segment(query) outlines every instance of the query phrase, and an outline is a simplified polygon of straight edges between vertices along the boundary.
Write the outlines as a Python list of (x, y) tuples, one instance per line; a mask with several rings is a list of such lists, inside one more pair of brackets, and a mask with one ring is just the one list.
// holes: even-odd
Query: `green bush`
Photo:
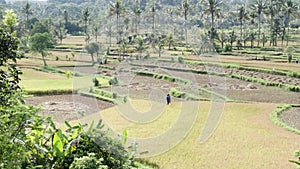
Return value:
[(226, 44), (224, 48), (224, 52), (232, 52), (232, 46), (230, 44)]
[(184, 59), (182, 57), (178, 57), (178, 62), (183, 64), (184, 63)]
[(93, 78), (93, 82), (95, 87), (99, 86), (99, 80), (97, 78)]
[(113, 77), (113, 78), (109, 80), (109, 85), (117, 85), (118, 83), (118, 79), (115, 77)]
[(102, 158), (98, 159), (96, 158), (94, 153), (89, 153), (88, 156), (84, 156), (79, 158), (75, 158), (71, 165), (70, 164), (70, 169), (108, 169), (108, 167), (109, 166), (103, 165), (100, 163), (104, 160)]

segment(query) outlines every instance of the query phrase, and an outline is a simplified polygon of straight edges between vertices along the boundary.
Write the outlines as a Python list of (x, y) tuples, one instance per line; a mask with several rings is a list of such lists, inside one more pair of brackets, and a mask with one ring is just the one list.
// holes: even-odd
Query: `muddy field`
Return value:
[[(189, 72), (183, 72), (168, 70), (161, 68), (152, 68), (140, 66), (132, 66), (127, 69), (136, 69), (140, 70), (160, 73), (167, 74), (189, 80), (193, 82), (197, 86), (210, 90), (228, 97), (228, 98), (240, 101), (260, 102), (273, 103), (283, 103), (296, 104), (300, 104), (300, 94), (296, 92), (292, 92), (281, 88), (261, 85), (256, 83), (248, 82), (242, 80), (211, 75), (194, 74)], [(170, 63), (172, 67), (182, 67), (186, 68), (185, 66), (180, 64)], [(291, 78), (296, 81), (300, 81), (300, 79)], [(162, 66), (168, 66), (164, 63)], [(272, 74), (268, 76), (273, 76)], [(280, 77), (283, 79), (285, 77)]]
[(294, 107), (286, 111), (279, 116), (280, 120), (281, 120), (289, 126), (297, 129), (300, 130), (300, 107)]
[(82, 117), (83, 116), (98, 112), (100, 111), (108, 108), (114, 106), (114, 104), (99, 100), (98, 100), (94, 98), (77, 95), (54, 95), (50, 96), (40, 96), (27, 98), (26, 101), (27, 103), (39, 106), (40, 108), (39, 114), (47, 116), (51, 116), (55, 122), (63, 123), (65, 121), (69, 121), (78, 119)]
[[(166, 62), (158, 62), (160, 63), (153, 61), (143, 61), (143, 64), (152, 65), (163, 66), (167, 67), (184, 68), (195, 69), (203, 71), (210, 71), (223, 73), (230, 74), (236, 74), (257, 78), (263, 79), (269, 81), (278, 82), (284, 84), (296, 85), (300, 85), (300, 79), (298, 78), (297, 78), (286, 76), (277, 75), (265, 73), (253, 71), (244, 70), (240, 70), (231, 68), (222, 68), (213, 66), (195, 65), (190, 65), (174, 63)], [(139, 63), (137, 62), (136, 62), (134, 63)]]

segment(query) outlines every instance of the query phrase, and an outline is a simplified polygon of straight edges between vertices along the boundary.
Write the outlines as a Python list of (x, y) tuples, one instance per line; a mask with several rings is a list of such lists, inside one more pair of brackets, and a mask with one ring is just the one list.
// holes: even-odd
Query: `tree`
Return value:
[(277, 46), (277, 38), (280, 33), (281, 33), (281, 29), (283, 25), (282, 19), (280, 15), (281, 11), (282, 13), (283, 2), (279, 0), (271, 0), (267, 5), (267, 10), (264, 12), (269, 16), (270, 34), (270, 45)]
[(83, 17), (84, 29), (85, 34), (87, 35), (87, 29), (90, 19), (90, 13), (88, 8), (85, 8), (83, 12), (83, 16), (81, 17)]
[(142, 11), (138, 4), (135, 4), (133, 10), (133, 12), (135, 16), (135, 33), (138, 34), (138, 28), (141, 18)]
[(152, 4), (150, 7), (150, 11), (152, 18), (152, 32), (154, 35), (155, 31), (155, 15), (157, 11), (156, 8), (156, 4), (154, 0)]
[(223, 3), (223, 1), (221, 0), (202, 0), (202, 4), (204, 5), (204, 14), (209, 15), (210, 15), (211, 19), (211, 25), (209, 33), (210, 31), (210, 39), (213, 43), (215, 35), (217, 32), (217, 30), (215, 28), (215, 18), (219, 16), (221, 10), (220, 7)]
[(41, 20), (43, 21), (39, 21), (34, 24), (32, 29), (31, 30), (30, 34), (33, 35), (37, 33), (50, 33), (49, 22), (46, 20)]
[(20, 80), (19, 76), (21, 73), (20, 69), (16, 66), (18, 57), (20, 59), (20, 52), (18, 52), (19, 46), (19, 39), (15, 35), (15, 33), (11, 33), (10, 30), (0, 27), (0, 45), (1, 43), (0, 52), (0, 96), (0, 134), (0, 164), (1, 168), (18, 168), (26, 158), (27, 151), (23, 141), (26, 139), (27, 134), (25, 128), (30, 129), (31, 123), (28, 121), (33, 113), (33, 109), (27, 106), (22, 105), (23, 100), (20, 92), (20, 88), (18, 84)]
[(63, 12), (64, 16), (64, 23), (65, 21), (64, 25), (65, 23), (65, 29), (67, 27), (69, 20), (69, 14), (67, 10), (65, 8), (64, 10), (64, 14)]
[(31, 9), (31, 7), (29, 3), (28, 1), (22, 10), (23, 14), (24, 12), (26, 16), (26, 29), (29, 29), (29, 15), (32, 15), (33, 13)]
[(90, 13), (88, 8), (85, 8), (83, 12), (83, 16), (81, 17), (83, 17), (84, 27), (84, 32), (86, 37), (85, 38), (86, 43), (89, 43), (90, 38), (90, 34), (88, 34), (88, 27), (90, 20)]
[(11, 33), (14, 31), (15, 27), (17, 24), (17, 15), (11, 10), (7, 10), (5, 11), (4, 20), (4, 25), (8, 27)]
[(256, 0), (255, 3), (250, 5), (250, 9), (254, 11), (257, 15), (258, 19), (258, 42), (257, 46), (261, 45), (260, 44), (261, 36), (261, 23), (262, 15), (266, 9), (267, 8), (265, 0)]
[(98, 24), (97, 26), (96, 24), (93, 28), (93, 34), (95, 37), (96, 42), (98, 42), (99, 28)]
[(164, 48), (164, 39), (162, 37), (158, 37), (157, 39), (156, 37), (156, 41), (154, 45), (158, 46), (156, 48), (156, 49), (158, 52), (159, 57), (161, 57), (161, 54)]
[(165, 41), (168, 45), (168, 49), (171, 50), (171, 46), (174, 44), (174, 40), (172, 32), (171, 31), (165, 39)]
[(147, 49), (146, 44), (145, 44), (143, 39), (140, 35), (137, 39), (137, 50), (139, 53), (140, 60), (142, 58), (142, 54), (145, 49)]
[(234, 45), (232, 44), (236, 41), (237, 37), (234, 31), (235, 30), (233, 30), (229, 32), (229, 37), (228, 35), (229, 39), (229, 42), (232, 47)]
[(34, 52), (40, 53), (41, 54), (44, 65), (45, 66), (47, 66), (46, 59), (47, 54), (47, 50), (53, 45), (53, 41), (52, 34), (48, 33), (44, 32), (46, 33), (35, 33), (32, 37), (31, 35), (30, 42), (30, 50)]
[(289, 42), (290, 26), (290, 21), (291, 17), (295, 15), (297, 12), (298, 7), (297, 6), (292, 0), (287, 0), (285, 1), (284, 12), (286, 16), (286, 20), (287, 34), (286, 45), (287, 47)]
[(54, 35), (60, 40), (60, 44), (62, 44), (62, 40), (66, 38), (67, 32), (67, 31), (64, 26), (62, 22), (60, 20), (59, 23), (55, 25)]
[(119, 29), (120, 15), (124, 12), (124, 8), (122, 2), (123, 1), (117, 0), (114, 2), (116, 3), (111, 3), (110, 6), (110, 15), (116, 15), (117, 19), (117, 41), (121, 40), (120, 39), (119, 35), (120, 31)]
[(99, 44), (96, 42), (92, 42), (88, 44), (85, 46), (85, 48), (90, 55), (91, 55), (92, 65), (96, 64), (95, 63), (94, 56), (95, 52), (97, 54), (99, 52), (100, 48)]
[(188, 40), (187, 27), (187, 22), (189, 13), (191, 9), (190, 5), (188, 1), (189, 0), (183, 0), (180, 7), (180, 11), (182, 12), (184, 19), (185, 35), (186, 45), (188, 44)]
[(240, 23), (240, 40), (244, 39), (243, 36), (243, 24), (244, 20), (248, 18), (248, 12), (246, 11), (244, 6), (242, 6), (238, 8), (238, 20)]
[(223, 49), (224, 47), (224, 43), (228, 41), (229, 38), (228, 37), (224, 31), (223, 31), (219, 34), (218, 35), (218, 39), (221, 44), (221, 48)]

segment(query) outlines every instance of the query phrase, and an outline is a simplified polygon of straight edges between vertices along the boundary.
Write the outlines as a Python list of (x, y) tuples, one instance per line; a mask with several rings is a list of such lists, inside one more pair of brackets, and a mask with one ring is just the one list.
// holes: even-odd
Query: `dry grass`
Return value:
[[(269, 114), (276, 106), (276, 104), (261, 104), (239, 103), (227, 103), (220, 123), (217, 129), (210, 139), (201, 145), (198, 141), (201, 134), (201, 130), (206, 120), (211, 104), (210, 102), (200, 102), (200, 107), (197, 118), (190, 132), (184, 140), (170, 150), (162, 154), (146, 159), (157, 164), (162, 168), (256, 168), (289, 168), (296, 167), (287, 161), (293, 158), (293, 152), (300, 146), (298, 141), (300, 137), (272, 124), (269, 118)], [(81, 122), (91, 123), (92, 120), (96, 121), (102, 117), (106, 123), (114, 130), (120, 132), (126, 128), (130, 137), (137, 138), (145, 138), (154, 137), (160, 135), (173, 126), (180, 113), (185, 113), (185, 111), (181, 111), (182, 104), (178, 103), (174, 103), (170, 106), (166, 107), (162, 105), (161, 113), (159, 117), (152, 122), (143, 124), (131, 121), (119, 113), (125, 110), (117, 106), (103, 111), (99, 114), (94, 114), (79, 120)], [(149, 109), (150, 104), (143, 100), (136, 100), (130, 104), (134, 107), (140, 105), (145, 109)], [(161, 140), (161, 142), (167, 142), (167, 140)]]

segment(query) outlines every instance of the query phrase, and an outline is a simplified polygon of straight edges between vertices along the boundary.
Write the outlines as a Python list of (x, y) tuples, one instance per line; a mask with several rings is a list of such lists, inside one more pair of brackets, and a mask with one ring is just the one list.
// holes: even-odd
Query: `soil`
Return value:
[(282, 113), (279, 117), (280, 121), (281, 120), (289, 126), (297, 129), (300, 130), (300, 107), (293, 107), (288, 110)]
[[(300, 104), (300, 95), (296, 92), (292, 92), (282, 88), (266, 86), (255, 83), (243, 81), (243, 80), (236, 79), (210, 75), (196, 74), (189, 72), (183, 72), (168, 70), (161, 68), (152, 68), (140, 66), (132, 66), (131, 69), (135, 69), (160, 73), (167, 74), (185, 79), (189, 79), (191, 81), (196, 85), (226, 96), (231, 99), (242, 101), (258, 102), (275, 103), (279, 103)], [(187, 68), (187, 65), (175, 63), (169, 63), (161, 62), (159, 63), (151, 61), (147, 61), (147, 62), (143, 64), (153, 65), (166, 66), (170, 67), (183, 68)], [(218, 72), (225, 72), (222, 68), (211, 67), (202, 70), (211, 70), (216, 68)], [(278, 75), (267, 74), (269, 75), (265, 77), (274, 78)], [(296, 78), (290, 78), (296, 81), (300, 81), (300, 79)], [(289, 79), (284, 76), (281, 77), (281, 79)], [(261, 74), (256, 72), (255, 72), (257, 74)]]
[(98, 112), (100, 111), (114, 106), (114, 104), (107, 102), (95, 99), (96, 98), (87, 97), (78, 95), (74, 94), (76, 95), (59, 95), (45, 96), (31, 97), (26, 99), (26, 103), (32, 104), (35, 105), (42, 107), (41, 108), (39, 112), (41, 115), (50, 116), (52, 117), (54, 121), (61, 123), (65, 121), (69, 121), (78, 119), (86, 115)]
[(300, 78), (298, 78), (286, 76), (271, 74), (260, 72), (244, 70), (240, 70), (232, 68), (222, 68), (213, 66), (195, 65), (188, 65), (175, 63), (161, 62), (150, 61), (146, 61), (142, 64), (156, 65), (169, 67), (184, 68), (195, 69), (205, 71), (211, 71), (223, 73), (233, 74), (237, 74), (251, 77), (256, 78), (264, 79), (264, 80), (282, 83), (283, 84), (296, 85), (300, 85)]

